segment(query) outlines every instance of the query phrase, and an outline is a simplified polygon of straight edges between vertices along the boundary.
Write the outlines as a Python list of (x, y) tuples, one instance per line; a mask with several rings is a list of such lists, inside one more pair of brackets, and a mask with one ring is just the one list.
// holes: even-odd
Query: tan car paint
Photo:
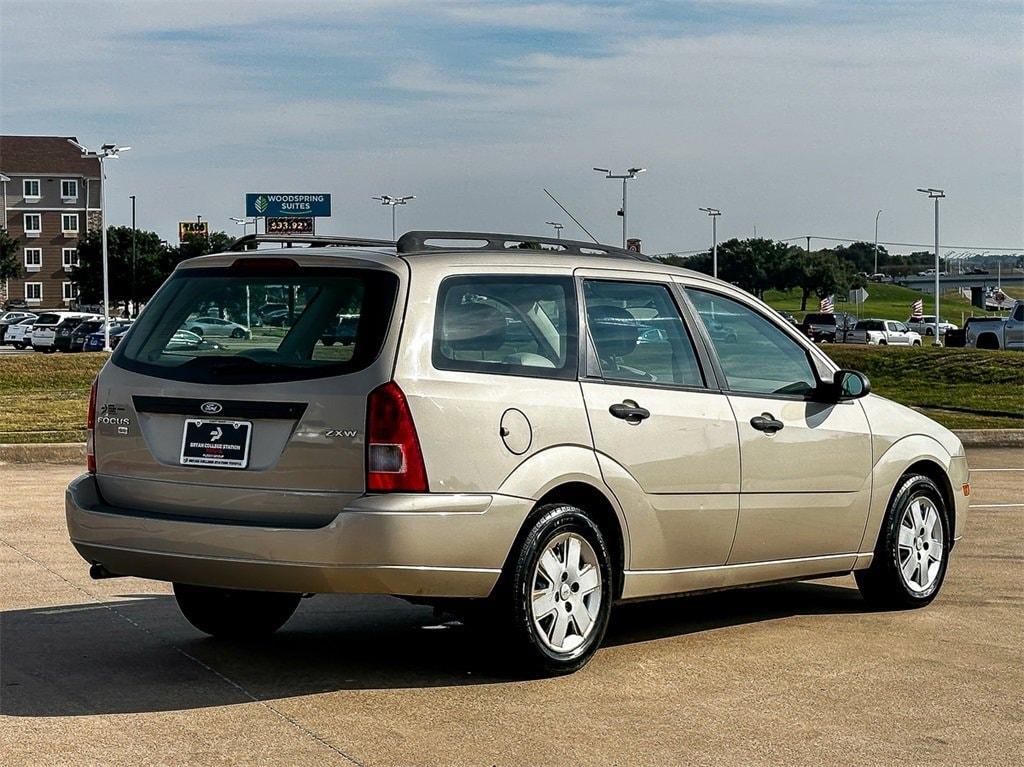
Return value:
[[(180, 468), (149, 449), (147, 433), (163, 427), (153, 419), (119, 449), (105, 441), (97, 479), (84, 475), (67, 489), (67, 514), (72, 540), (83, 556), (116, 572), (201, 584), (290, 591), (344, 591), (445, 596), (488, 595), (524, 522), (537, 500), (566, 482), (583, 483), (604, 494), (619, 520), (625, 548), (624, 599), (839, 572), (868, 566), (886, 505), (898, 478), (913, 463), (927, 460), (947, 473), (954, 489), (969, 476), (956, 437), (925, 417), (874, 397), (834, 406), (823, 416), (803, 401), (778, 399), (770, 410), (788, 424), (774, 437), (742, 434), (743, 419), (764, 411), (764, 398), (728, 397), (723, 393), (644, 388), (645, 405), (661, 417), (636, 426), (602, 420), (609, 402), (640, 387), (435, 370), (430, 356), (437, 288), (444, 276), (455, 274), (568, 274), (574, 271), (680, 283), (715, 290), (775, 317), (777, 313), (744, 292), (705, 276), (652, 262), (559, 256), (539, 252), (422, 254), (401, 259), (383, 252), (312, 248), (243, 254), (248, 257), (283, 256), (311, 265), (357, 264), (394, 270), (402, 275), (399, 299), (381, 356), (363, 381), (323, 379), (241, 392), (232, 386), (197, 388), (131, 374), (108, 363), (100, 377), (101, 401), (122, 401), (138, 392), (178, 396), (288, 399), (341, 388), (364, 398), (373, 384), (394, 377), (407, 396), (423, 450), (432, 493), (361, 496), (361, 488), (330, 490), (320, 454), (320, 428), (338, 425), (338, 414), (311, 409), (274, 466), (288, 468), (283, 477), (261, 478), (254, 471), (239, 488), (237, 472)], [(131, 511), (140, 500), (156, 509), (198, 516), (210, 501), (252, 514), (306, 513), (327, 519), (322, 527), (303, 529), (188, 521)], [(510, 451), (500, 433), (502, 415), (511, 407), (524, 413), (532, 431), (527, 450)], [(816, 347), (780, 319), (777, 324), (811, 355), (820, 373), (829, 376), (837, 367)], [(242, 254), (223, 254), (186, 262), (189, 266), (228, 264)], [(957, 537), (962, 534), (966, 500), (955, 493)]]

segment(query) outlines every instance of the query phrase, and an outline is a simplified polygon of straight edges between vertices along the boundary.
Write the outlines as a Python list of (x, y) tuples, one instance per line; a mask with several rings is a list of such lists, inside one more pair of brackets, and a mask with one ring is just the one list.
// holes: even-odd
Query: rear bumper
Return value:
[(336, 592), (446, 597), (485, 597), (492, 591), (514, 540), (534, 501), (503, 495), (443, 494), (361, 496), (344, 508), (329, 524), (312, 530), (199, 521), (110, 506), (99, 497), (94, 477), (86, 474), (71, 482), (66, 493), (67, 524), (72, 542), (86, 562), (101, 564), (113, 574), (228, 588), (313, 593)]

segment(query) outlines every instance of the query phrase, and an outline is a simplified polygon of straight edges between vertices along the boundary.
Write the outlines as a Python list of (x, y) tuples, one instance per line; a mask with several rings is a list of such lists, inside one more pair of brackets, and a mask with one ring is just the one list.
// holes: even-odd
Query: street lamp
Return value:
[(257, 223), (258, 219), (255, 217), (231, 217), (231, 220), (237, 224), (243, 226), (243, 238), (246, 234), (246, 229), (247, 225), (252, 224), (254, 227), (254, 234), (257, 234)]
[(879, 217), (882, 211), (880, 208), (876, 213), (875, 224), (874, 249), (874, 274), (879, 274), (878, 257), (878, 225)]
[(718, 278), (717, 253), (717, 217), (721, 215), (720, 210), (708, 207), (699, 208), (699, 210), (706, 213), (712, 219), (713, 229), (713, 277)]
[(552, 221), (547, 221), (546, 223), (554, 228), (556, 235), (556, 239), (560, 239), (560, 235), (561, 231), (564, 227), (563, 223)]
[(939, 327), (940, 317), (939, 313), (940, 305), (940, 279), (939, 234), (939, 199), (946, 197), (943, 189), (931, 188), (918, 188), (917, 192), (927, 194), (930, 199), (934, 199), (934, 216), (935, 238), (934, 252), (935, 264), (935, 346), (942, 346)]
[(626, 249), (627, 237), (627, 189), (626, 182), (635, 178), (639, 173), (646, 172), (646, 168), (640, 168), (636, 167), (627, 169), (623, 174), (615, 174), (606, 168), (593, 167), (593, 171), (604, 173), (606, 178), (618, 180), (622, 180), (622, 206), (618, 213), (622, 218), (622, 247)]
[(382, 205), (391, 207), (392, 213), (392, 239), (396, 241), (396, 214), (397, 206), (408, 204), (408, 201), (415, 199), (415, 195), (411, 195), (398, 197), (389, 195), (372, 196), (372, 199), (380, 201)]
[(111, 353), (109, 319), (109, 277), (107, 231), (105, 220), (106, 207), (105, 203), (106, 181), (104, 166), (104, 160), (118, 158), (120, 152), (131, 150), (130, 146), (118, 146), (114, 144), (103, 144), (99, 150), (93, 151), (85, 149), (82, 154), (82, 158), (95, 159), (99, 160), (101, 181), (100, 198), (103, 288), (104, 324), (104, 351)]

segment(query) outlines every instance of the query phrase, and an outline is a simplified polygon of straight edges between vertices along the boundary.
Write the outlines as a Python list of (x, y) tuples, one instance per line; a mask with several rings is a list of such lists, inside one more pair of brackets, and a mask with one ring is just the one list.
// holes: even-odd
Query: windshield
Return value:
[[(119, 366), (160, 377), (184, 381), (235, 384), (296, 380), (354, 372), (367, 366), (381, 351), (399, 282), (395, 274), (377, 270), (321, 268), (279, 270), (254, 266), (243, 268), (194, 269), (177, 271), (150, 303), (117, 348), (113, 362)], [(259, 312), (269, 304), (279, 304), (283, 309)]]

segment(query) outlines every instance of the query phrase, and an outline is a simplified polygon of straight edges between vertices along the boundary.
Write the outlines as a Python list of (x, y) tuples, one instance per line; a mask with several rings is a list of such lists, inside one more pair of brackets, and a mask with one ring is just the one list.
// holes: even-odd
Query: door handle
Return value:
[(759, 416), (755, 416), (750, 419), (750, 423), (752, 427), (768, 434), (773, 434), (784, 428), (784, 424), (769, 413), (764, 413)]
[(617, 403), (610, 406), (609, 411), (613, 416), (627, 421), (631, 423), (638, 423), (651, 415), (648, 409), (641, 407), (634, 402), (628, 400), (622, 403)]

